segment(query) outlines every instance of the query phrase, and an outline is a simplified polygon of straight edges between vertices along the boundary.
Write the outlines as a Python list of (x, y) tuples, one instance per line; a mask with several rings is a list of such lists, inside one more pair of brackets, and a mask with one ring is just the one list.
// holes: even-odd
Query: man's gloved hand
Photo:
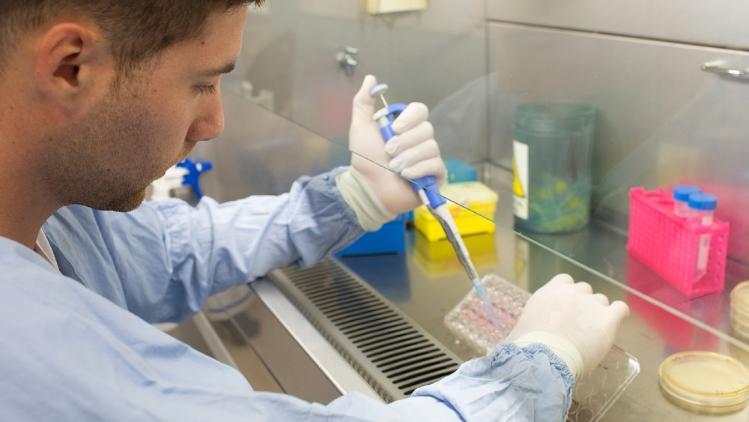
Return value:
[(611, 347), (622, 320), (629, 315), (629, 307), (619, 300), (609, 304), (608, 298), (602, 294), (593, 294), (591, 286), (586, 283), (575, 283), (569, 275), (559, 274), (532, 295), (528, 301), (518, 322), (507, 339), (522, 347), (534, 343), (543, 343), (564, 360), (577, 379), (597, 366)]
[[(432, 125), (428, 120), (428, 108), (422, 103), (411, 103), (394, 122), (392, 126), (397, 135), (386, 144), (383, 140), (378, 125), (373, 119), (375, 108), (375, 101), (368, 92), (378, 83), (373, 76), (368, 75), (353, 100), (352, 119), (349, 136), (349, 146), (352, 153), (351, 168), (337, 177), (336, 183), (343, 197), (355, 212), (361, 226), (368, 231), (377, 230), (380, 226), (400, 213), (410, 210), (421, 204), (411, 184), (396, 174), (413, 180), (425, 176), (435, 176), (441, 186), (446, 179), (446, 169), (436, 142)], [(369, 161), (370, 160), (388, 167), (397, 173), (389, 171)]]

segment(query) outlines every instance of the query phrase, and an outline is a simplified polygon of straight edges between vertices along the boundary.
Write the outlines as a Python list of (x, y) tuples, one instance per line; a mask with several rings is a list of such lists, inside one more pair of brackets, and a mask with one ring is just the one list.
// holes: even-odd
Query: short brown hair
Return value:
[(261, 5), (264, 0), (0, 0), (0, 73), (12, 45), (24, 34), (42, 26), (58, 14), (66, 12), (76, 12), (84, 15), (100, 26), (110, 40), (112, 53), (118, 66), (122, 69), (130, 68), (151, 57), (171, 45), (194, 38), (200, 34), (208, 17), (215, 11), (227, 11), (237, 7), (253, 4)]

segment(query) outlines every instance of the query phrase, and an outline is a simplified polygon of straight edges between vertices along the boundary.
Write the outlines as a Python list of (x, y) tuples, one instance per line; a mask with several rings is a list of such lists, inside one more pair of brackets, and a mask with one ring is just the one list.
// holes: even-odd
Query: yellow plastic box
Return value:
[[(432, 241), (427, 240), (425, 236), (420, 233), (414, 233), (414, 261), (419, 269), (432, 277), (459, 274), (465, 275), (465, 270), (458, 260), (452, 246), (447, 239)], [(495, 241), (493, 233), (484, 233), (462, 237), (469, 252), (472, 260), (476, 268), (495, 268), (499, 262), (499, 257), (496, 252)]]
[[(445, 197), (462, 205), (482, 215), (482, 217), (449, 201), (448, 206), (460, 233), (463, 236), (482, 233), (494, 233), (495, 227), (493, 220), (499, 196), (492, 190), (481, 182), (464, 182), (444, 185), (441, 189), (441, 194)], [(414, 226), (430, 241), (435, 241), (447, 238), (441, 226), (424, 205), (414, 210)]]

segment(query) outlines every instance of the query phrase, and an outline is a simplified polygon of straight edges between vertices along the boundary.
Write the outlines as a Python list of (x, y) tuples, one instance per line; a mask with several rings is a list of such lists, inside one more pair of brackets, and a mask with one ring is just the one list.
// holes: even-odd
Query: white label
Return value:
[(513, 142), (513, 172), (514, 176), (513, 187), (513, 208), (515, 216), (522, 219), (527, 220), (529, 212), (528, 197), (528, 145), (515, 140)]
[(700, 235), (698, 254), (697, 265), (697, 272), (699, 277), (703, 276), (706, 273), (709, 256), (710, 244), (710, 234)]

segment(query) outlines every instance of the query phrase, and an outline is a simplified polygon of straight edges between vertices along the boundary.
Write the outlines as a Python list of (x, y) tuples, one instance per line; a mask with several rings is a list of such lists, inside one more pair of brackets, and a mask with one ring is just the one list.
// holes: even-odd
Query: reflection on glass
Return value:
[(385, 254), (383, 255), (357, 256), (349, 256), (341, 257), (340, 260), (350, 269), (356, 273), (362, 278), (367, 280), (369, 284), (383, 294), (390, 300), (396, 303), (401, 303), (411, 301), (411, 285), (408, 273), (407, 259), (405, 254)]
[[(627, 302), (630, 307), (631, 312), (658, 333), (667, 347), (666, 353), (696, 349), (717, 351), (720, 345), (720, 339), (711, 333), (672, 313), (646, 300), (639, 295), (629, 292), (627, 296)], [(637, 261), (630, 258), (627, 262), (627, 278), (629, 287), (667, 305), (681, 310), (688, 314), (694, 315), (709, 325), (719, 326), (721, 318), (723, 305), (721, 296), (715, 296), (707, 303), (684, 301), (684, 297), (662, 280), (653, 274), (644, 266)]]
[[(438, 277), (448, 275), (457, 275), (462, 276), (464, 272), (463, 268), (456, 258), (452, 246), (447, 239), (432, 241), (428, 239), (420, 232), (415, 232), (414, 237), (414, 263), (426, 274), (433, 277)], [(485, 233), (476, 235), (462, 236), (473, 261), (477, 268), (492, 268), (498, 265), (498, 256), (496, 252), (494, 233)]]

